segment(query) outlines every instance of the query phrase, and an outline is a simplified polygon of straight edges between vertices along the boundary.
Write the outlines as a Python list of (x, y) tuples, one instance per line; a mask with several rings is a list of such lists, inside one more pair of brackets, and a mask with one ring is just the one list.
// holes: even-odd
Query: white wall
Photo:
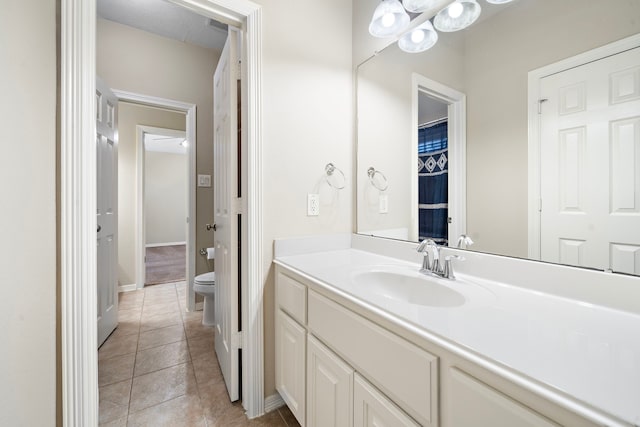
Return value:
[[(352, 228), (352, 199), (354, 184), (352, 176), (353, 124), (351, 25), (351, 2), (342, 0), (258, 0), (263, 7), (263, 90), (264, 162), (263, 199), (265, 208), (264, 229), (264, 267), (270, 271), (265, 280), (264, 306), (265, 320), (265, 393), (268, 397), (275, 392), (273, 268), (272, 263), (273, 238), (342, 232), (350, 232)], [(324, 167), (330, 161), (343, 170), (347, 178), (345, 190), (331, 191), (324, 182)], [(321, 197), (320, 216), (306, 217), (306, 194), (319, 191)]]
[(145, 221), (146, 229), (145, 236), (147, 245), (186, 242), (187, 190), (187, 154), (167, 153), (163, 152), (145, 151)]
[(138, 140), (137, 125), (143, 125), (184, 131), (186, 122), (185, 114), (167, 110), (124, 102), (118, 102), (118, 132), (119, 138), (118, 147), (118, 281), (120, 285), (136, 284), (136, 271), (138, 267), (135, 261), (136, 246), (142, 244), (137, 241), (138, 226), (136, 220), (136, 211), (138, 196), (136, 187), (138, 156), (142, 156), (141, 144)]
[(0, 56), (2, 63), (0, 86), (0, 125), (4, 132), (0, 165), (0, 192), (2, 199), (0, 214), (0, 339), (0, 426), (55, 426), (57, 416), (56, 351), (58, 285), (56, 273), (57, 240), (56, 231), (56, 1), (25, 2), (21, 0), (3, 0), (0, 9)]
[[(126, 91), (196, 104), (197, 125), (196, 174), (213, 174), (213, 127), (212, 123), (213, 85), (213, 73), (219, 57), (219, 52), (176, 41), (102, 19), (97, 20), (97, 73), (113, 88)], [(213, 221), (213, 186), (209, 188), (201, 187), (196, 188), (196, 249), (213, 246), (213, 233), (206, 230), (205, 224)], [(196, 274), (209, 271), (205, 258), (197, 254), (194, 254), (196, 262)], [(135, 283), (130, 281), (121, 284)]]

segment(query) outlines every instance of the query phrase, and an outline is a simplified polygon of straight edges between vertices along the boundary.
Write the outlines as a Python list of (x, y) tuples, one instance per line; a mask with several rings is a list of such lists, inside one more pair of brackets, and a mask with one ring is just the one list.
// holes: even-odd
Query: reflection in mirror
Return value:
[[(633, 0), (591, 1), (577, 0), (519, 0), (501, 7), (482, 2), (483, 16), (469, 28), (456, 33), (442, 33), (436, 46), (421, 54), (405, 54), (394, 43), (357, 67), (357, 232), (414, 241), (424, 237), (435, 237), (445, 217), (448, 221), (441, 241), (455, 247), (459, 234), (468, 234), (475, 243), (471, 250), (563, 263), (640, 275), (640, 47), (640, 2)], [(434, 111), (424, 102), (437, 99), (447, 106), (447, 211), (423, 213), (423, 207), (444, 209), (444, 198), (434, 199), (445, 191), (419, 181), (440, 171), (437, 154), (429, 157), (418, 151), (423, 125), (445, 117), (422, 118), (425, 111)], [(380, 192), (370, 185), (366, 170), (372, 165), (384, 172), (389, 181), (386, 213), (381, 213)], [(452, 90), (464, 100), (459, 112), (462, 123), (452, 125), (452, 103), (441, 91)], [(628, 58), (597, 61), (625, 50)], [(432, 82), (441, 90), (426, 89), (417, 81)], [(603, 109), (622, 111), (617, 115), (604, 116)], [(590, 98), (591, 94), (604, 91), (601, 100)], [(574, 73), (562, 73), (569, 68), (579, 70)], [(580, 67), (595, 60), (596, 66)], [(424, 168), (425, 156), (430, 166)]]

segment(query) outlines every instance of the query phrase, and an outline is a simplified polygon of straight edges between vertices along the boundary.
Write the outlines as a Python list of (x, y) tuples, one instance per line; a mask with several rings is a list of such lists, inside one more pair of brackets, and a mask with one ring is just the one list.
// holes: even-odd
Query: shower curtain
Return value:
[(420, 240), (428, 238), (433, 239), (436, 243), (444, 245), (448, 244), (448, 136), (447, 123), (446, 119), (418, 127), (418, 153), (419, 225), (419, 236)]

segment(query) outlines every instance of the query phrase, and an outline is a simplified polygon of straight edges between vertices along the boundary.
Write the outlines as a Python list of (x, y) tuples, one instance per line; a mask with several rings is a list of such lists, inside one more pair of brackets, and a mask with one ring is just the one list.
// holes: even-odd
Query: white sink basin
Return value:
[(385, 270), (359, 271), (351, 275), (355, 287), (362, 292), (371, 292), (390, 299), (416, 305), (436, 307), (455, 307), (465, 305), (466, 299), (461, 293), (442, 284), (436, 279), (417, 272)]

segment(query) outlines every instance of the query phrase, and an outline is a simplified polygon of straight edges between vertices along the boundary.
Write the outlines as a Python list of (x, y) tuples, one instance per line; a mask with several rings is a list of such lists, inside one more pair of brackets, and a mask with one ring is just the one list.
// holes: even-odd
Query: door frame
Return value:
[[(185, 114), (185, 131), (188, 144), (187, 148), (188, 162), (187, 218), (188, 224), (186, 255), (186, 280), (188, 285), (187, 302), (187, 308), (190, 312), (195, 310), (195, 294), (193, 290), (193, 280), (195, 276), (196, 210), (196, 180), (195, 176), (196, 170), (197, 124), (197, 110), (195, 104), (129, 92), (120, 90), (112, 89), (119, 101), (127, 102), (139, 105), (167, 109), (180, 112)], [(141, 290), (144, 286), (144, 258), (145, 254), (144, 213), (144, 187), (143, 182), (144, 164), (143, 160), (144, 146), (137, 129), (136, 152), (137, 156), (136, 165), (136, 235), (137, 244), (135, 249), (136, 281), (136, 288)], [(151, 127), (138, 125), (138, 129), (152, 129)]]
[[(143, 289), (146, 281), (146, 229), (145, 188), (146, 150), (144, 144), (145, 134), (150, 133), (185, 138), (187, 142), (186, 150), (187, 172), (187, 197), (186, 222), (187, 226), (186, 241), (186, 270), (185, 279), (188, 286), (187, 299), (186, 303), (188, 311), (192, 311), (195, 306), (190, 305), (195, 268), (195, 225), (196, 221), (195, 196), (195, 168), (196, 154), (194, 149), (197, 145), (195, 138), (195, 125), (190, 130), (186, 124), (185, 131), (180, 131), (171, 129), (141, 125), (136, 125), (136, 210), (136, 230), (135, 235), (136, 243), (136, 289)], [(195, 139), (190, 139), (191, 133)], [(189, 116), (185, 123), (189, 123)], [(194, 113), (196, 107), (193, 105)]]
[(542, 67), (531, 71), (528, 74), (528, 208), (528, 259), (540, 260), (541, 254), (541, 155), (540, 149), (541, 125), (539, 107), (541, 80), (546, 77), (635, 48), (640, 47), (640, 33), (622, 39)]
[(448, 105), (448, 130), (449, 142), (448, 147), (449, 200), (448, 216), (453, 219), (448, 228), (449, 247), (455, 243), (461, 234), (466, 234), (466, 98), (465, 94), (417, 73), (412, 73), (412, 108), (411, 125), (416, 131), (412, 132), (411, 141), (411, 223), (410, 236), (418, 236), (419, 232), (418, 167), (418, 122), (419, 92)]
[[(95, 130), (96, 22), (96, 0), (60, 0), (60, 68), (59, 111), (60, 146), (59, 150), (60, 232), (59, 253), (61, 335), (60, 340), (62, 417), (64, 426), (81, 426), (98, 425), (97, 337), (95, 216), (96, 196), (96, 169), (95, 146), (86, 142), (94, 140)], [(247, 118), (243, 126), (247, 140), (247, 216), (248, 226), (247, 281), (243, 283), (241, 303), (244, 329), (242, 335), (243, 404), (249, 419), (264, 414), (263, 280), (267, 272), (263, 261), (262, 140), (262, 7), (248, 0), (170, 0), (201, 15), (242, 28), (244, 37), (242, 71), (243, 110)]]

